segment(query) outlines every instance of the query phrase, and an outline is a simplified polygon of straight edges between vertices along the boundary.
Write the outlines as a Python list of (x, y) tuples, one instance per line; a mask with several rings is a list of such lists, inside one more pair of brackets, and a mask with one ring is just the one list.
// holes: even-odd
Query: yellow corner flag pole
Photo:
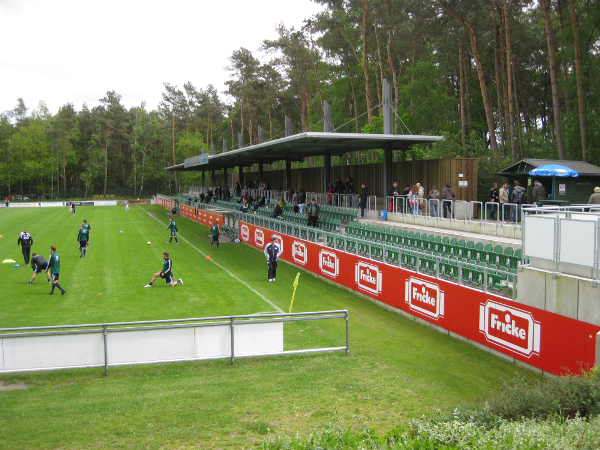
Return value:
[(299, 276), (300, 278), (300, 273), (298, 273), (293, 284), (294, 288), (293, 295), (291, 301), (290, 307), (289, 309), (289, 313), (291, 313), (296, 292), (298, 284)]

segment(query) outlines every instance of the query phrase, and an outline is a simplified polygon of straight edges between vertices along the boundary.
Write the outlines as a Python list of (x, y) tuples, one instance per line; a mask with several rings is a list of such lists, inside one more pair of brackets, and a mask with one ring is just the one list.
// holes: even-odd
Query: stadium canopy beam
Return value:
[[(192, 171), (221, 170), (228, 168), (239, 167), (240, 183), (243, 188), (243, 167), (249, 167), (255, 164), (271, 164), (278, 161), (298, 162), (312, 156), (342, 156), (348, 152), (367, 151), (382, 149), (390, 153), (394, 150), (406, 151), (414, 145), (440, 142), (446, 139), (442, 136), (409, 135), (321, 132), (305, 132), (274, 140), (212, 155), (207, 153), (186, 159), (183, 163), (164, 168), (168, 171)], [(392, 180), (382, 180), (385, 193), (388, 187), (387, 183)], [(326, 182), (330, 181), (325, 177)]]

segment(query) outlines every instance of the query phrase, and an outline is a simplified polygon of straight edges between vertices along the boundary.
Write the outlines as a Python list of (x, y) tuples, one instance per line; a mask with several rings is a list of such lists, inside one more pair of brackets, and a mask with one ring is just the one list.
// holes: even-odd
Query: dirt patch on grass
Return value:
[(10, 384), (4, 384), (4, 382), (0, 382), (0, 391), (26, 389), (33, 386), (32, 385), (21, 382)]

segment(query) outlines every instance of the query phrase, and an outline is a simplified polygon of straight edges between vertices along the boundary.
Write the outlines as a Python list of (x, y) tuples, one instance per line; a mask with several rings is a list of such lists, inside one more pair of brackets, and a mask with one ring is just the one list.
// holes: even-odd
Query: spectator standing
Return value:
[(226, 201), (230, 201), (231, 193), (229, 188), (226, 184), (223, 189), (223, 194), (225, 202)]
[(411, 188), (410, 184), (406, 184), (405, 189), (404, 187), (403, 195), (408, 196), (410, 194)]
[(509, 212), (510, 205), (508, 205), (509, 201), (509, 196), (508, 183), (505, 181), (502, 186), (499, 190), (499, 202), (500, 204), (499, 217), (501, 217), (503, 222), (508, 218), (510, 217), (510, 210)]
[(546, 200), (547, 194), (546, 190), (540, 181), (536, 179), (534, 182), (534, 186), (532, 190), (532, 203), (536, 203), (536, 206), (540, 207), (544, 204), (542, 202)]
[(18, 245), (21, 245), (22, 249), (22, 253), (24, 258), (25, 265), (29, 267), (30, 261), (30, 257), (31, 247), (33, 244), (33, 240), (32, 236), (28, 233), (26, 229), (22, 229), (24, 230), (21, 232), (17, 242)]
[(511, 202), (515, 204), (515, 207), (511, 211), (511, 223), (517, 223), (521, 221), (521, 211), (522, 205), (526, 198), (526, 192), (524, 188), (522, 188), (519, 181), (515, 181), (515, 185), (512, 193), (510, 198)]
[(264, 253), (267, 259), (268, 271), (268, 276), (269, 282), (275, 282), (277, 266), (278, 257), (282, 254), (282, 250), (276, 242), (275, 237), (271, 236), (271, 241), (265, 248)]
[(359, 201), (358, 206), (360, 209), (360, 218), (364, 218), (364, 211), (367, 205), (367, 202), (369, 194), (367, 185), (364, 183), (362, 183), (361, 188), (361, 193), (359, 197)]
[(316, 199), (312, 199), (311, 203), (308, 207), (307, 213), (308, 217), (308, 222), (307, 226), (311, 226), (316, 227), (318, 226), (318, 219), (320, 211), (320, 206), (316, 203)]
[(341, 205), (341, 200), (345, 190), (345, 184), (342, 182), (340, 177), (336, 177), (336, 183), (335, 181), (334, 191), (335, 195), (334, 198), (334, 202), (335, 206)]
[(400, 195), (398, 187), (398, 184), (395, 180), (392, 185), (388, 190), (387, 195), (387, 197), (392, 197), (392, 198), (388, 200), (388, 212), (393, 212), (394, 210), (396, 198)]
[(499, 203), (499, 196), (498, 183), (494, 182), (489, 192), (489, 202), (493, 204), (490, 205), (490, 218), (491, 220), (495, 220), (495, 214), (497, 205), (495, 204)]
[(454, 215), (452, 211), (452, 203), (455, 197), (455, 192), (450, 186), (448, 182), (446, 182), (441, 197), (442, 198), (443, 214), (444, 218), (448, 218), (448, 211), (452, 212), (452, 218), (454, 218)]
[(236, 197), (240, 197), (241, 195), (241, 186), (238, 180), (234, 188), (234, 196)]
[(595, 187), (594, 189), (594, 193), (592, 194), (591, 195), (588, 201), (588, 204), (600, 204), (600, 187)]
[(431, 211), (432, 217), (438, 218), (437, 217), (437, 212), (439, 203), (440, 195), (439, 191), (438, 191), (436, 186), (434, 185), (431, 190), (428, 197), (430, 202)]
[(298, 196), (298, 192), (294, 192), (293, 196), (292, 197), (291, 202), (293, 206), (293, 211), (294, 213), (298, 213), (299, 211), (299, 205)]
[(425, 207), (424, 200), (424, 189), (421, 184), (422, 183), (416, 183), (417, 190), (418, 202), (417, 215), (422, 215), (422, 211)]
[(302, 187), (299, 191), (298, 198), (298, 202), (299, 212), (300, 214), (304, 214), (304, 210), (306, 203), (306, 193), (305, 191)]
[(410, 212), (413, 216), (418, 214), (418, 189), (416, 185), (413, 185), (407, 199), (410, 208)]
[(346, 193), (348, 196), (350, 203), (350, 207), (353, 208), (354, 206), (354, 182), (352, 177), (348, 176), (347, 175), (345, 185), (346, 183)]
[(327, 192), (328, 205), (332, 205), (333, 203), (333, 198), (335, 190), (334, 189), (334, 185), (331, 183), (329, 183), (329, 186)]

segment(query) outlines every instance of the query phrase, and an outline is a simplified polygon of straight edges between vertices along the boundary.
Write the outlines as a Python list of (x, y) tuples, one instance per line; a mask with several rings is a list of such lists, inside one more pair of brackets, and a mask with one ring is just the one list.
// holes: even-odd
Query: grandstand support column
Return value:
[(204, 188), (206, 185), (206, 179), (205, 174), (206, 176), (206, 171), (204, 170), (202, 170), (202, 187)]
[(239, 169), (239, 180), (240, 186), (243, 190), (244, 187), (243, 178), (243, 168), (240, 164)]
[[(384, 78), (383, 83), (383, 134), (393, 134), (392, 107), (392, 91), (390, 83)], [(392, 164), (392, 150), (388, 144), (384, 148), (384, 165), (383, 188), (382, 192), (385, 194), (393, 181)]]
[(213, 169), (211, 169), (211, 173), (210, 184), (213, 188), (215, 185), (214, 181), (215, 179), (215, 170)]
[(331, 120), (331, 107), (328, 103), (328, 102), (324, 100), (323, 105), (324, 115), (323, 119), (324, 123), (324, 132), (328, 132), (328, 133), (332, 131), (331, 128), (332, 121)]
[(223, 177), (224, 181), (223, 182), (223, 186), (228, 185), (227, 178), (227, 167), (224, 167), (223, 172)]
[(291, 178), (292, 180), (291, 171), (291, 161), (290, 156), (286, 157), (286, 191), (290, 191), (289, 190), (291, 186)]
[(259, 175), (259, 179), (261, 182), (264, 181), (264, 165), (262, 161), (259, 161), (258, 166)]
[(323, 192), (326, 192), (328, 188), (328, 184), (330, 180), (331, 174), (331, 157), (329, 151), (325, 151), (324, 158), (324, 167), (323, 188)]
[[(391, 185), (395, 180), (393, 180), (392, 161), (392, 150), (387, 145), (384, 149), (384, 160), (383, 187), (382, 191), (384, 196), (384, 198), (388, 190)], [(385, 199), (384, 200), (384, 206), (385, 204)]]

